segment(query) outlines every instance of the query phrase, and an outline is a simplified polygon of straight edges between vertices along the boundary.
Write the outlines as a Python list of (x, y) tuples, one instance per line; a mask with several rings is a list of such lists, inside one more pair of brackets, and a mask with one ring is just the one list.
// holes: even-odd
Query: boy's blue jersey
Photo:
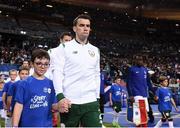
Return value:
[(160, 112), (169, 111), (173, 110), (172, 109), (171, 99), (172, 97), (171, 90), (170, 92), (169, 88), (165, 87), (161, 87), (157, 89), (156, 94), (158, 98), (158, 108)]
[(17, 81), (10, 86), (7, 93), (8, 96), (12, 96), (11, 105), (11, 110), (13, 111), (15, 103), (15, 99), (16, 89), (18, 85), (20, 82), (20, 80)]
[(9, 87), (14, 83), (10, 81), (4, 84), (3, 92), (6, 92), (7, 94)]
[(112, 101), (121, 102), (121, 98), (122, 90), (121, 86), (117, 85), (118, 84), (113, 84), (111, 87), (110, 92), (112, 95)]
[(19, 126), (24, 127), (52, 127), (52, 113), (51, 111), (53, 102), (54, 103), (56, 103), (55, 91), (54, 89), (53, 82), (47, 78), (43, 79), (44, 80), (39, 80), (33, 77), (34, 76), (29, 76), (26, 80), (22, 80), (17, 87), (17, 93), (16, 91), (15, 101), (21, 104), (23, 104), (23, 108), (19, 124)]
[(129, 68), (127, 80), (127, 88), (129, 96), (140, 96), (147, 97), (147, 94), (148, 86), (151, 86), (148, 88), (152, 89), (152, 85), (148, 84), (148, 78), (149, 80), (148, 73), (148, 72), (146, 68), (142, 66), (133, 66)]
[(10, 86), (14, 83), (10, 81), (4, 84), (3, 92), (5, 92), (6, 93), (5, 102), (7, 102), (7, 93), (10, 87)]
[(0, 109), (3, 109), (3, 101), (2, 100), (3, 90), (0, 90)]

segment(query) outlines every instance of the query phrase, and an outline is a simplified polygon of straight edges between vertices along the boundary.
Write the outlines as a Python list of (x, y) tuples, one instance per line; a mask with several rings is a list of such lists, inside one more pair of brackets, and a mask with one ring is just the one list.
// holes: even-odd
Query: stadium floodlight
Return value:
[(26, 33), (26, 31), (20, 31), (21, 34), (25, 35)]
[(84, 14), (88, 14), (88, 12), (86, 11), (84, 11)]
[(54, 6), (50, 5), (46, 5), (46, 7), (52, 8)]
[(137, 22), (137, 20), (136, 19), (132, 19), (132, 21)]

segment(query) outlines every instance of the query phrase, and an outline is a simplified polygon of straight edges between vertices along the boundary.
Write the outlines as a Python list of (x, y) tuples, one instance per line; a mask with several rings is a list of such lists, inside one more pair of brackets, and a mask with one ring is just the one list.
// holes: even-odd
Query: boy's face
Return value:
[(119, 77), (117, 80), (116, 78), (116, 82), (119, 86), (121, 82), (121, 79)]
[(11, 81), (15, 81), (15, 80), (17, 76), (17, 72), (15, 71), (11, 71), (10, 74), (10, 76), (9, 76), (11, 80)]
[(165, 80), (161, 82), (161, 85), (165, 87), (169, 86), (168, 85), (168, 80)]
[(44, 75), (46, 72), (49, 66), (49, 60), (47, 58), (43, 58), (41, 59), (35, 58), (34, 63), (33, 61), (34, 73), (38, 76), (44, 76)]
[(27, 70), (21, 70), (21, 72), (19, 72), (19, 76), (21, 80), (22, 80), (28, 77), (29, 73), (29, 71)]
[(4, 83), (5, 82), (0, 82), (0, 89), (3, 89)]

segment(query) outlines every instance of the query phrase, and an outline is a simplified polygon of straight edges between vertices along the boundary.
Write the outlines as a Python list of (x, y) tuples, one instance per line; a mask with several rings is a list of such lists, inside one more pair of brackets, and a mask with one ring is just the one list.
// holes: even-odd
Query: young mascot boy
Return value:
[(34, 72), (32, 76), (30, 76), (26, 79), (21, 81), (19, 84), (15, 98), (16, 103), (14, 108), (13, 117), (13, 126), (15, 127), (19, 126), (20, 127), (52, 127), (52, 114), (51, 110), (52, 108), (57, 109), (56, 104), (55, 91), (53, 86), (53, 82), (44, 76), (44, 75), (47, 70), (49, 66), (50, 57), (49, 56), (47, 52), (41, 49), (38, 49), (33, 51), (31, 60), (34, 68)]
[(168, 87), (167, 88), (168, 84), (168, 78), (165, 76), (160, 76), (160, 83), (161, 87), (159, 88), (158, 89), (156, 93), (157, 97), (156, 96), (156, 100), (158, 100), (158, 108), (162, 115), (162, 116), (161, 120), (159, 120), (155, 127), (156, 128), (162, 127), (161, 126), (164, 121), (165, 123), (167, 119), (168, 120), (169, 126), (171, 128), (173, 128), (173, 119), (171, 117), (170, 113), (172, 109), (172, 104), (176, 110), (177, 112), (178, 110), (178, 108), (177, 108), (175, 103), (172, 97), (172, 95)]

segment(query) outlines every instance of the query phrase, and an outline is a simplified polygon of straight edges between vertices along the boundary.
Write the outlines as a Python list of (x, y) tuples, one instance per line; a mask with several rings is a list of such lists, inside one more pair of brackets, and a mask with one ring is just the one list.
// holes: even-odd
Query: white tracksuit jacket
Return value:
[(74, 39), (69, 42), (59, 46), (56, 48), (51, 59), (51, 65), (53, 72), (53, 81), (55, 90), (57, 95), (61, 93), (74, 104), (82, 104), (91, 102), (96, 101), (98, 97), (99, 99), (100, 87), (100, 56), (98, 48), (88, 43), (84, 45), (80, 44)]

